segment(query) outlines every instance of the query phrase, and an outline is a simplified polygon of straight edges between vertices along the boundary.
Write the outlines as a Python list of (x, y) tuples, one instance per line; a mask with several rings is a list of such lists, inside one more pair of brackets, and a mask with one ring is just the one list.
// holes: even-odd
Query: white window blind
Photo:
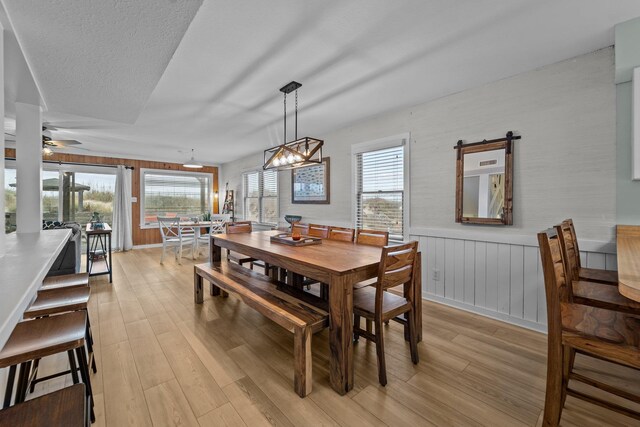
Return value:
[(404, 146), (383, 149), (359, 153), (356, 154), (356, 227), (358, 228), (388, 231), (392, 240), (402, 240), (404, 227), (403, 219), (404, 203)]
[(163, 173), (159, 171), (143, 171), (142, 190), (142, 208), (143, 216), (142, 225), (152, 225), (157, 223), (157, 216), (178, 217), (194, 217), (211, 211), (210, 198), (212, 185), (211, 175), (185, 172), (178, 174)]
[(278, 220), (278, 198), (277, 171), (273, 170), (257, 171), (243, 174), (244, 202), (244, 219), (265, 224), (277, 224)]

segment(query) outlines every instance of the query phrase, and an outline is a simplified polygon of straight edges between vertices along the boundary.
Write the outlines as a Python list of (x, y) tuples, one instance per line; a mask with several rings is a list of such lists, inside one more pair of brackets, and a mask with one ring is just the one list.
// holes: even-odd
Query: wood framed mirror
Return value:
[(521, 138), (508, 131), (505, 138), (466, 144), (461, 141), (454, 147), (457, 151), (456, 170), (456, 223), (500, 225), (512, 225), (513, 183), (513, 140)]

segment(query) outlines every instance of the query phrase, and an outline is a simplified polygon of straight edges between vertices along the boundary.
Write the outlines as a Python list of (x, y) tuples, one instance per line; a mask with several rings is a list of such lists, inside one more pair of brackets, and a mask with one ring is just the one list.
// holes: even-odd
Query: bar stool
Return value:
[(76, 384), (16, 405), (0, 411), (0, 425), (16, 427), (46, 427), (53, 426), (80, 427), (88, 425), (85, 391), (84, 384)]
[[(24, 320), (32, 319), (81, 310), (86, 312), (90, 294), (90, 290), (88, 286), (81, 287), (77, 286), (57, 288), (38, 292), (36, 299), (24, 313)], [(37, 378), (39, 363), (40, 359), (38, 358), (33, 361), (31, 378), (32, 378), (29, 392), (33, 393), (37, 383), (44, 381), (66, 374), (66, 372), (54, 374), (41, 378)], [(89, 318), (87, 314), (85, 338), (86, 338), (86, 344), (89, 355), (89, 362), (95, 374), (97, 370), (93, 353), (93, 341)]]
[(76, 311), (63, 314), (35, 319), (18, 323), (0, 353), (0, 368), (9, 367), (3, 407), (7, 408), (11, 403), (17, 367), (20, 366), (15, 399), (16, 404), (23, 402), (26, 396), (32, 361), (60, 353), (66, 352), (69, 360), (69, 371), (75, 384), (79, 384), (78, 371), (86, 388), (86, 398), (90, 405), (91, 422), (95, 420), (93, 399), (85, 347), (87, 315), (86, 311)]
[(88, 287), (89, 277), (88, 273), (77, 273), (73, 274), (54, 276), (50, 276), (45, 278), (41, 287), (40, 290), (48, 290), (61, 288), (74, 287)]

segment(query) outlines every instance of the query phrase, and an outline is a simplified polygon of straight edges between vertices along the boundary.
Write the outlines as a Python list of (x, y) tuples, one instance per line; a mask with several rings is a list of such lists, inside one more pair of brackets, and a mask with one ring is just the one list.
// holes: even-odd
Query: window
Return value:
[(405, 144), (397, 146), (355, 153), (356, 188), (355, 211), (355, 221), (358, 228), (388, 231), (391, 240), (403, 240), (405, 225), (406, 204), (405, 179)]
[(257, 171), (243, 174), (244, 214), (244, 219), (259, 223), (276, 225), (278, 222), (278, 178), (277, 171), (273, 170)]
[(186, 218), (195, 217), (211, 211), (212, 204), (211, 200), (212, 182), (212, 175), (206, 173), (184, 172), (177, 172), (162, 170), (141, 169), (141, 227), (157, 227), (157, 217), (182, 217)]

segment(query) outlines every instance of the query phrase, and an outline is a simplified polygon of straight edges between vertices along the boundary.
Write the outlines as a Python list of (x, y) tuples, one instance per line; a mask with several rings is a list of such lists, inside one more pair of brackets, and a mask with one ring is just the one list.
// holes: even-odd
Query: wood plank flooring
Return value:
[[(355, 388), (345, 396), (339, 396), (328, 386), (329, 352), (327, 330), (313, 338), (313, 392), (303, 400), (293, 392), (293, 336), (232, 297), (223, 299), (206, 296), (203, 305), (193, 304), (193, 260), (184, 257), (181, 266), (170, 257), (160, 266), (160, 249), (143, 249), (115, 255), (113, 284), (106, 283), (106, 276), (91, 278), (90, 314), (94, 333), (98, 373), (92, 376), (96, 405), (97, 426), (269, 426), (313, 426), (317, 425), (366, 426), (404, 426), (535, 426), (541, 424), (546, 371), (546, 336), (541, 334), (426, 301), (423, 310), (424, 341), (419, 345), (421, 363), (415, 367), (411, 362), (408, 345), (403, 339), (401, 326), (392, 322), (386, 329), (385, 341), (389, 382), (385, 388), (378, 385), (375, 346), (363, 339), (354, 346)], [(636, 421), (568, 396), (561, 425), (574, 426), (621, 426), (640, 425)], [(606, 367), (603, 363), (578, 356), (577, 368), (640, 390), (640, 373), (621, 367)], [(38, 384), (32, 398), (71, 382), (69, 377)], [(56, 372), (66, 366), (66, 358), (54, 357), (42, 361), (42, 373)]]

